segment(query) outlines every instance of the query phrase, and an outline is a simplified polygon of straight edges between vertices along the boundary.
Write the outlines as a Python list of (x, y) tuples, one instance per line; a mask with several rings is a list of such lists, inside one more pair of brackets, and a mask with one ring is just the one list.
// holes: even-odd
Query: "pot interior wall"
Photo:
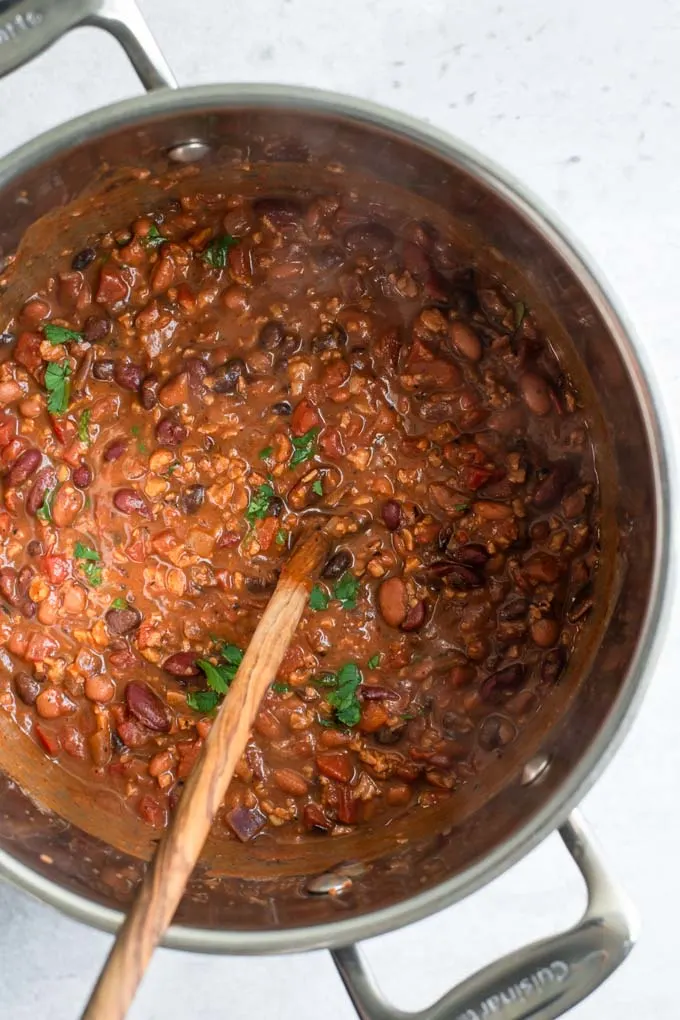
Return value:
[[(377, 126), (328, 113), (242, 106), (202, 108), (197, 99), (194, 110), (133, 121), (46, 156), (42, 163), (0, 180), (0, 263), (21, 244), (21, 272), (0, 285), (0, 327), (30, 294), (36, 280), (46, 275), (55, 252), (80, 247), (89, 233), (123, 224), (161, 198), (201, 188), (256, 186), (281, 192), (290, 188), (332, 186), (348, 175), (358, 175), (383, 198), (412, 205), (415, 213), (445, 223), (453, 239), (486, 269), (497, 273), (529, 303), (574, 378), (591, 413), (603, 502), (602, 562), (589, 634), (547, 707), (518, 743), (483, 775), (483, 787), (471, 785), (439, 809), (403, 818), (386, 829), (336, 839), (318, 838), (300, 845), (264, 836), (252, 845), (210, 846), (177, 918), (191, 927), (257, 930), (318, 924), (389, 906), (476, 865), (564, 789), (564, 784), (636, 680), (628, 674), (640, 639), (654, 577), (657, 531), (655, 479), (641, 397), (643, 385), (629, 356), (611, 337), (620, 328), (602, 300), (596, 302), (576, 270), (495, 181), (479, 169)], [(125, 816), (105, 790), (82, 785), (44, 757), (6, 716), (0, 718), (0, 848), (56, 883), (111, 907), (126, 903), (153, 847), (152, 838)], [(305, 878), (353, 861), (353, 890), (341, 898), (308, 896)], [(189, 137), (208, 142), (211, 155), (198, 166), (178, 170), (167, 165), (166, 151)], [(553, 765), (541, 783), (523, 788), (518, 780), (524, 763), (540, 749), (551, 755)], [(141, 167), (152, 171), (142, 180), (129, 170)]]

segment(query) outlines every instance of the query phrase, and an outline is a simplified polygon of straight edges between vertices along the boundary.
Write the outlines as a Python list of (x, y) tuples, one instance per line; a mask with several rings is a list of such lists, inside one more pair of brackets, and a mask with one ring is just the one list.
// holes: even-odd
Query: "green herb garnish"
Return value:
[(43, 332), (46, 339), (54, 346), (73, 341), (79, 342), (83, 340), (83, 334), (79, 332), (60, 326), (46, 323), (43, 327)]
[(56, 488), (52, 488), (46, 492), (42, 503), (36, 513), (37, 518), (43, 522), (49, 524), (53, 522), (52, 513), (52, 504), (56, 490)]
[(311, 590), (309, 598), (309, 607), (314, 611), (321, 611), (327, 609), (329, 602), (329, 597), (327, 593), (320, 585), (316, 584)]
[(89, 424), (91, 413), (91, 409), (85, 409), (81, 415), (78, 424), (78, 436), (81, 442), (88, 443), (90, 442), (89, 428)]
[(188, 707), (197, 712), (203, 714), (211, 713), (216, 708), (219, 701), (219, 695), (213, 691), (198, 691), (187, 694), (186, 700)]
[(349, 610), (356, 608), (357, 595), (360, 584), (359, 580), (350, 573), (346, 572), (333, 588), (333, 597), (341, 602), (343, 608)]
[(277, 545), (283, 546), (286, 542), (286, 531), (282, 529), (279, 529), (276, 534), (275, 540)]
[(328, 702), (334, 709), (337, 720), (347, 727), (355, 726), (361, 719), (361, 704), (356, 694), (357, 690), (363, 679), (361, 671), (356, 664), (349, 663), (340, 668), (337, 674), (337, 688), (328, 695)]
[(470, 504), (466, 503), (461, 503), (463, 504), (458, 504), (454, 506), (454, 510), (458, 512), (465, 512), (470, 509)]
[(158, 247), (167, 242), (167, 238), (161, 235), (156, 224), (152, 224), (148, 232), (142, 240), (146, 247), (154, 248)]
[(273, 452), (273, 446), (267, 446), (260, 451), (258, 455), (260, 459), (266, 460), (272, 456)]
[(111, 604), (111, 608), (124, 610), (129, 608), (129, 602), (124, 598), (120, 597), (113, 600)]
[(246, 518), (251, 525), (258, 519), (264, 519), (267, 515), (270, 504), (275, 495), (272, 484), (264, 483), (251, 495), (250, 501), (245, 513)]
[(95, 587), (101, 585), (102, 581), (102, 568), (100, 564), (100, 555), (96, 550), (77, 541), (74, 548), (74, 554), (77, 559), (82, 561), (79, 565), (89, 583)]
[(271, 690), (276, 693), (286, 693), (292, 691), (290, 685), (286, 683), (277, 681), (271, 684)]
[(314, 455), (316, 439), (320, 431), (320, 427), (314, 427), (300, 437), (292, 437), (292, 442), (294, 449), (290, 464), (292, 468), (308, 460)]
[(47, 408), (50, 413), (56, 415), (61, 415), (67, 410), (70, 394), (70, 382), (71, 368), (67, 362), (57, 363), (50, 362), (47, 367), (45, 374), (45, 384), (48, 394)]
[(323, 488), (322, 483), (320, 479), (316, 479), (312, 485), (312, 491), (319, 496), (323, 496)]
[(206, 675), (206, 680), (209, 688), (219, 694), (224, 694), (233, 680), (243, 657), (243, 652), (237, 646), (231, 645), (221, 646), (220, 653), (225, 662), (215, 665), (208, 660), (200, 659), (197, 663)]
[(372, 670), (377, 668), (379, 666), (381, 658), (381, 653), (377, 653), (368, 660), (367, 667)]
[(524, 302), (519, 301), (514, 304), (514, 315), (515, 329), (519, 329), (524, 319), (526, 312), (526, 308)]
[(238, 239), (229, 234), (225, 234), (214, 239), (206, 248), (200, 257), (210, 266), (214, 268), (224, 268), (227, 264), (228, 255), (229, 249), (238, 244)]

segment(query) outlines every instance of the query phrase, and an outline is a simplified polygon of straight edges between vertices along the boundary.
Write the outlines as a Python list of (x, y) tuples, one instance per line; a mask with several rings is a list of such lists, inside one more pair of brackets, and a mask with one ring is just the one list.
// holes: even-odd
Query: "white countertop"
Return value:
[[(648, 0), (643, 5), (611, 0), (573, 0), (569, 3), (423, 0), (411, 4), (372, 0), (255, 0), (226, 3), (222, 0), (141, 0), (140, 4), (181, 84), (220, 81), (276, 81), (320, 86), (378, 100), (444, 127), (506, 166), (555, 209), (604, 269), (640, 336), (674, 427), (680, 419), (680, 0)], [(625, 745), (583, 805), (614, 870), (641, 911), (643, 927), (638, 947), (613, 978), (572, 1014), (580, 1020), (670, 1020), (678, 1015), (676, 988), (679, 905), (680, 647), (676, 612), (642, 710)], [(405, 1010), (424, 1006), (458, 980), (502, 952), (574, 921), (583, 904), (582, 884), (555, 835), (506, 875), (470, 899), (428, 920), (366, 945), (367, 954), (386, 993)], [(257, 1016), (273, 1020), (349, 1020), (355, 1016), (327, 954), (269, 959), (215, 958), (161, 951), (157, 954), (131, 1015), (134, 1020), (250, 1020)], [(12, 1020), (75, 1020), (111, 941), (4, 885), (0, 887), (0, 1015)], [(0, 84), (0, 155), (71, 116), (140, 91), (127, 60), (109, 37), (84, 28)]]

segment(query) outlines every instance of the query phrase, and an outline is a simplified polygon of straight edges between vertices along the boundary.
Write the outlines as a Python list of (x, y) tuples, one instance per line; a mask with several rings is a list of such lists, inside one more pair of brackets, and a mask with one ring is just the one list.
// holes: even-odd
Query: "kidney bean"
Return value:
[(114, 369), (114, 378), (118, 385), (127, 390), (135, 392), (139, 390), (143, 377), (143, 372), (140, 366), (130, 362), (116, 362)]
[(197, 657), (195, 653), (191, 652), (178, 652), (168, 657), (163, 664), (163, 669), (167, 672), (176, 677), (180, 677), (187, 678), (199, 676), (201, 672), (200, 668), (197, 664)]
[(567, 618), (570, 622), (575, 623), (580, 621), (586, 617), (591, 610), (594, 604), (594, 596), (592, 583), (589, 581), (572, 596), (567, 609)]
[(267, 821), (267, 816), (262, 813), (257, 807), (253, 808), (237, 807), (226, 814), (226, 819), (230, 827), (241, 842), (247, 842), (255, 837), (264, 827)]
[(477, 362), (481, 359), (483, 351), (482, 345), (478, 336), (472, 328), (464, 322), (454, 321), (449, 325), (449, 333), (452, 345), (456, 353), (473, 362)]
[(381, 515), (384, 523), (389, 531), (395, 531), (400, 528), (402, 521), (402, 508), (400, 503), (396, 500), (390, 499), (383, 504), (381, 511)]
[(139, 514), (144, 517), (149, 518), (153, 515), (144, 497), (138, 492), (132, 489), (126, 488), (118, 489), (114, 494), (113, 499), (114, 506), (122, 513), (126, 515)]
[(41, 691), (42, 685), (35, 677), (25, 672), (20, 672), (14, 676), (14, 685), (21, 700), (27, 705), (33, 705)]
[(95, 361), (92, 367), (92, 374), (95, 379), (102, 381), (108, 381), (114, 378), (115, 368), (115, 362), (110, 359), (100, 359)]
[(522, 663), (514, 663), (491, 674), (481, 683), (480, 694), (484, 701), (493, 701), (498, 699), (499, 695), (515, 689), (520, 686), (524, 679), (525, 667)]
[(92, 471), (88, 465), (84, 463), (75, 468), (72, 474), (72, 480), (75, 486), (80, 489), (86, 489), (91, 483), (93, 479)]
[(447, 578), (448, 582), (452, 587), (462, 590), (478, 588), (484, 585), (484, 579), (477, 571), (463, 564), (448, 560), (432, 562), (421, 572), (424, 582), (428, 583), (443, 578)]
[(125, 700), (128, 710), (137, 720), (150, 729), (157, 732), (168, 732), (171, 726), (171, 719), (168, 707), (156, 692), (148, 684), (130, 680), (125, 689)]
[(525, 617), (529, 609), (529, 601), (523, 597), (515, 597), (500, 607), (498, 611), (498, 619), (501, 621), (514, 621)]
[(560, 461), (553, 465), (548, 473), (538, 484), (533, 493), (531, 501), (535, 507), (542, 510), (550, 508), (558, 503), (562, 497), (566, 485), (571, 479), (573, 473), (571, 465), (565, 461)]
[(344, 236), (345, 247), (350, 251), (358, 254), (376, 257), (386, 255), (392, 250), (394, 243), (394, 235), (388, 227), (376, 222), (365, 222), (348, 229)]
[(408, 632), (418, 630), (424, 625), (426, 617), (426, 604), (424, 600), (420, 600), (413, 605), (409, 607), (405, 618), (401, 624), (401, 630)]
[(20, 454), (12, 466), (8, 474), (6, 483), (8, 488), (15, 488), (23, 484), (38, 468), (42, 460), (42, 455), (37, 449), (29, 449)]
[(197, 512), (203, 504), (205, 497), (205, 487), (199, 484), (189, 486), (189, 487), (183, 491), (180, 500), (183, 511), (187, 514), (192, 514)]
[(83, 334), (86, 341), (90, 343), (96, 343), (105, 339), (111, 331), (112, 327), (111, 320), (105, 317), (99, 316), (91, 316), (86, 319), (83, 328)]
[(394, 577), (382, 582), (378, 590), (378, 606), (381, 614), (386, 623), (392, 627), (400, 627), (406, 618), (408, 610), (407, 593), (404, 581), (399, 577)]
[(224, 364), (217, 367), (213, 373), (214, 380), (212, 387), (215, 392), (220, 393), (232, 393), (236, 392), (240, 379), (247, 379), (247, 367), (244, 361), (240, 358), (232, 358)]
[(400, 696), (399, 693), (379, 685), (367, 684), (362, 684), (358, 689), (358, 693), (365, 701), (399, 700)]
[(150, 373), (142, 380), (139, 397), (142, 407), (146, 410), (152, 410), (158, 403), (159, 379), (155, 373)]
[(55, 469), (49, 466), (41, 469), (33, 482), (28, 494), (26, 501), (26, 511), (30, 516), (35, 516), (38, 510), (43, 504), (47, 493), (55, 488), (57, 484), (57, 478)]
[(484, 566), (488, 561), (490, 557), (486, 547), (480, 543), (469, 543), (452, 549), (449, 544), (448, 550), (449, 554), (459, 563), (469, 567), (480, 568)]
[(525, 372), (520, 376), (519, 385), (521, 396), (530, 412), (540, 417), (546, 416), (552, 409), (551, 389), (546, 380), (536, 373), (532, 372)]
[(286, 335), (286, 330), (285, 326), (282, 322), (275, 320), (271, 320), (262, 327), (259, 334), (259, 345), (266, 351), (273, 351), (280, 347)]
[(107, 445), (103, 453), (103, 460), (106, 462), (113, 462), (119, 459), (126, 451), (129, 443), (123, 439), (116, 439)]
[(105, 615), (105, 619), (108, 631), (112, 634), (117, 635), (124, 635), (132, 632), (138, 629), (142, 621), (142, 614), (135, 607), (129, 606), (125, 609), (121, 609), (113, 608), (109, 609)]
[(514, 724), (509, 720), (501, 716), (491, 715), (482, 722), (479, 732), (479, 743), (483, 750), (494, 751), (506, 746), (515, 739), (517, 730)]
[(325, 579), (332, 580), (340, 578), (351, 566), (352, 562), (352, 556), (350, 552), (346, 550), (339, 550), (330, 557), (324, 566), (321, 575)]
[(156, 437), (159, 443), (166, 446), (178, 446), (187, 438), (188, 432), (187, 428), (183, 425), (170, 417), (167, 417), (160, 420), (156, 427)]
[(86, 247), (80, 251), (73, 257), (71, 265), (74, 271), (82, 271), (96, 259), (97, 254), (95, 249), (91, 247)]
[(541, 666), (541, 678), (544, 683), (556, 683), (559, 679), (567, 663), (567, 655), (563, 646), (558, 646), (547, 653), (543, 659)]

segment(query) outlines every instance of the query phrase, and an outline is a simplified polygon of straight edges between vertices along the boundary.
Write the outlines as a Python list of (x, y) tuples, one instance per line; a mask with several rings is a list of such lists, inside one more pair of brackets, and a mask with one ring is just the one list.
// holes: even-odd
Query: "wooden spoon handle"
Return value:
[(221, 706), (199, 757), (188, 779), (176, 811), (139, 888), (133, 905), (118, 935), (83, 1014), (83, 1020), (122, 1020), (126, 1015), (156, 945), (171, 921), (245, 747), (262, 698), (275, 676), (304, 610), (315, 573), (327, 554), (329, 545), (328, 529), (319, 529), (306, 536), (295, 549), (260, 620), (233, 682)]

